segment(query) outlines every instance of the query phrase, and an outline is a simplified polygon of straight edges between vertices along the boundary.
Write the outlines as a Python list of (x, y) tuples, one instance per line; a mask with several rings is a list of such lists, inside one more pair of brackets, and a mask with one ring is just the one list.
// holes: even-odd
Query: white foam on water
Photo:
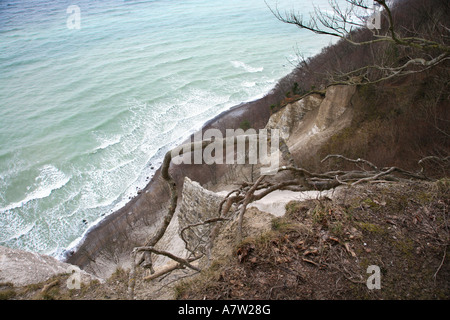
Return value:
[(114, 145), (118, 144), (121, 140), (121, 135), (114, 135), (111, 137), (100, 137), (98, 136), (97, 138), (100, 143), (100, 145), (99, 146), (95, 148), (94, 152), (98, 150), (102, 150)]
[(26, 226), (22, 229), (16, 230), (16, 232), (7, 239), (2, 240), (2, 242), (7, 242), (18, 239), (28, 234), (32, 231), (36, 224), (34, 223)]
[(250, 73), (262, 72), (264, 69), (264, 67), (254, 67), (250, 66), (245, 63), (241, 61), (236, 61), (232, 60), (234, 61), (230, 61), (232, 65), (236, 68), (240, 68)]
[(251, 88), (256, 86), (256, 82), (249, 81), (245, 81), (241, 83), (242, 86), (246, 88)]
[(28, 203), (34, 200), (41, 199), (45, 198), (50, 196), (52, 192), (63, 187), (65, 185), (70, 181), (71, 177), (65, 174), (54, 166), (52, 165), (46, 165), (41, 168), (39, 176), (35, 178), (35, 183), (28, 189), (35, 189), (22, 200), (18, 202), (12, 203), (7, 206), (0, 209), (0, 213), (8, 211), (25, 206)]

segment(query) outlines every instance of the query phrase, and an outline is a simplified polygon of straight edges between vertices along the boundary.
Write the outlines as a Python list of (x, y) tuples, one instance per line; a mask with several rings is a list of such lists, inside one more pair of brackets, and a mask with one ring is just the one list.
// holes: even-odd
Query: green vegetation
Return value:
[(16, 294), (14, 287), (12, 283), (0, 283), (0, 300), (8, 300), (14, 298), (14, 297)]
[(251, 125), (249, 120), (246, 119), (244, 120), (240, 123), (240, 128), (244, 130), (245, 131), (251, 128)]

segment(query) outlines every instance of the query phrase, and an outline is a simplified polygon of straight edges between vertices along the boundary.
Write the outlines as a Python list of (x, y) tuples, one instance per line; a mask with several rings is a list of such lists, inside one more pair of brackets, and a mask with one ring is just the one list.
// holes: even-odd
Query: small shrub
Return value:
[(299, 86), (297, 82), (294, 82), (292, 89), (292, 91), (294, 95), (299, 94), (300, 90), (299, 91)]
[(16, 294), (16, 293), (14, 289), (8, 289), (4, 290), (0, 290), (0, 300), (8, 300), (13, 298)]
[(251, 124), (250, 124), (249, 120), (243, 120), (240, 124), (240, 128), (245, 131), (251, 128)]

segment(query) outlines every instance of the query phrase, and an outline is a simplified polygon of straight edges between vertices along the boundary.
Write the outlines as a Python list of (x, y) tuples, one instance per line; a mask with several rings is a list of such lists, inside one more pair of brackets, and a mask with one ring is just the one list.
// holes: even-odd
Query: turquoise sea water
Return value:
[[(330, 39), (302, 31), (293, 26), (281, 23), (272, 14), (263, 0), (222, 0), (98, 1), (76, 0), (68, 1), (13, 0), (0, 2), (0, 245), (58, 256), (65, 249), (76, 244), (89, 227), (121, 206), (141, 188), (145, 186), (166, 151), (204, 123), (224, 110), (267, 93), (279, 79), (290, 72), (295, 66), (297, 49), (307, 55), (313, 55), (330, 43)], [(292, 8), (305, 13), (313, 10), (310, 1), (286, 1), (277, 1), (280, 8)], [(66, 10), (71, 4), (80, 7), (80, 29), (69, 29), (66, 22), (71, 16)], [(326, 0), (313, 2), (325, 5)]]

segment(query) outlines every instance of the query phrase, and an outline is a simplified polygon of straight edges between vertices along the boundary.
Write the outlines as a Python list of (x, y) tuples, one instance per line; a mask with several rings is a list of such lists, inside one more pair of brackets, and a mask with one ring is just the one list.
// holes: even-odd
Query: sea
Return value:
[(235, 105), (261, 97), (273, 89), (278, 80), (291, 72), (298, 63), (300, 56), (309, 57), (318, 53), (333, 40), (276, 20), (270, 8), (307, 15), (317, 6), (327, 7), (328, 1), (260, 0), (159, 0), (148, 1), (114, 0), (52, 0), (0, 0), (0, 245), (50, 255), (60, 259), (65, 251), (76, 246), (90, 228), (124, 205), (147, 184), (160, 164), (166, 151), (180, 143), (207, 121)]

